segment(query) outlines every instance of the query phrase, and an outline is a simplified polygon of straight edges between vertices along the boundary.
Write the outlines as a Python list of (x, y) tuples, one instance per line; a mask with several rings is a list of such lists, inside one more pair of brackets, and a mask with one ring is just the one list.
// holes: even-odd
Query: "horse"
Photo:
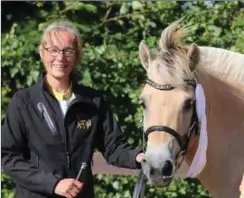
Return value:
[[(142, 162), (142, 169), (149, 183), (156, 186), (168, 186), (177, 175), (177, 172), (181, 170), (182, 161), (186, 164), (188, 168), (191, 166), (201, 140), (200, 128), (204, 126), (196, 112), (196, 88), (197, 86), (205, 99), (199, 103), (205, 102), (206, 134), (204, 146), (207, 147), (201, 153), (198, 164), (195, 168), (199, 171), (190, 176), (197, 178), (214, 198), (235, 198), (240, 197), (241, 184), (244, 171), (244, 55), (240, 53), (220, 48), (205, 46), (199, 46), (194, 43), (187, 45), (181, 42), (188, 34), (190, 26), (185, 25), (179, 20), (171, 24), (162, 31), (158, 44), (158, 50), (154, 53), (148, 47), (146, 43), (142, 40), (139, 46), (139, 57), (142, 65), (146, 71), (147, 79), (140, 96), (143, 109), (143, 120), (145, 151), (145, 157)], [(206, 158), (204, 162), (204, 155)]]

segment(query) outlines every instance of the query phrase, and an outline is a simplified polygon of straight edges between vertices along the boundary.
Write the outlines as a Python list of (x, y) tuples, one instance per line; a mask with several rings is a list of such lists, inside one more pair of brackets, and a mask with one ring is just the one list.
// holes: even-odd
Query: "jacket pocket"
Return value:
[(42, 116), (45, 120), (48, 126), (52, 132), (54, 134), (58, 133), (57, 132), (54, 124), (45, 106), (42, 102), (39, 102), (37, 105), (37, 107)]

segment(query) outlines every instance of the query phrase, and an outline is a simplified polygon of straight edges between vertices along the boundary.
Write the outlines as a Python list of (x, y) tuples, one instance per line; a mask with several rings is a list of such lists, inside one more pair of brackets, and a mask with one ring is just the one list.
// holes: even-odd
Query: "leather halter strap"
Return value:
[[(165, 90), (165, 91), (174, 89), (175, 87), (173, 85), (169, 84), (158, 84), (153, 81), (152, 80), (147, 78), (146, 81), (146, 83), (153, 87), (154, 88), (160, 90)], [(193, 79), (185, 79), (184, 81), (189, 85), (194, 86), (192, 87), (196, 87), (196, 81)]]
[[(180, 147), (182, 155), (183, 154), (185, 154), (187, 152), (190, 139), (193, 133), (195, 133), (196, 134), (198, 130), (197, 125), (197, 119), (195, 113), (193, 113), (193, 115), (190, 126), (185, 134), (182, 136), (173, 129), (169, 127), (165, 126), (162, 125), (162, 126), (157, 125), (149, 127), (144, 134), (144, 142), (147, 142), (149, 134), (156, 131), (161, 132), (167, 133), (173, 136), (177, 141)], [(145, 148), (145, 145), (144, 146)]]
[(183, 148), (183, 144), (182, 137), (174, 130), (173, 129), (166, 126), (162, 126), (154, 125), (156, 126), (152, 126), (148, 128), (144, 134), (144, 138), (147, 143), (148, 137), (148, 135), (153, 132), (156, 131), (160, 131), (168, 133), (174, 137), (175, 137), (180, 146), (181, 150)]

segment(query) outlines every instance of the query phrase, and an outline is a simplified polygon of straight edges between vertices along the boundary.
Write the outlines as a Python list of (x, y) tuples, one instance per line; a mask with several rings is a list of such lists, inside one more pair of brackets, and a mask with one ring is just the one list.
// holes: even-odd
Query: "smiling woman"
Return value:
[(65, 90), (57, 90), (62, 92), (68, 89), (67, 85), (69, 85), (70, 75), (76, 62), (79, 60), (80, 56), (81, 42), (80, 44), (79, 34), (77, 30), (73, 28), (69, 27), (69, 24), (64, 23), (61, 25), (53, 25), (48, 27), (45, 31), (42, 38), (41, 44), (39, 48), (41, 58), (44, 64), (45, 68), (47, 72), (46, 79), (49, 84), (56, 84), (54, 79), (62, 79), (63, 83), (62, 84), (67, 86), (61, 87)]
[(3, 169), (17, 185), (15, 198), (50, 198), (60, 196), (68, 198), (88, 197), (94, 198), (94, 192), (91, 165), (93, 152), (96, 148), (101, 152), (109, 164), (135, 169), (140, 167), (140, 162), (144, 155), (141, 153), (141, 149), (136, 149), (128, 144), (111, 111), (102, 94), (96, 90), (79, 84), (74, 78), (73, 73), (76, 62), (79, 60), (81, 51), (81, 43), (78, 31), (71, 23), (63, 22), (50, 24), (45, 30), (39, 48), (40, 56), (45, 68), (45, 70), (37, 83), (34, 85), (25, 89), (17, 91), (10, 102), (2, 130), (2, 156), (2, 163)]

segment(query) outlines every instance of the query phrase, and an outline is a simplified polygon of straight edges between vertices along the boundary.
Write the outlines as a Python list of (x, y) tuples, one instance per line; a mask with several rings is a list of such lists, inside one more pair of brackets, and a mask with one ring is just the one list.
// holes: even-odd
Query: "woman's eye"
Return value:
[(185, 107), (183, 107), (185, 111), (186, 111), (190, 110), (193, 106), (195, 102), (195, 100), (193, 99), (187, 99), (186, 101), (185, 99), (184, 106)]
[(48, 48), (47, 51), (50, 52), (58, 52), (58, 49), (54, 48)]

